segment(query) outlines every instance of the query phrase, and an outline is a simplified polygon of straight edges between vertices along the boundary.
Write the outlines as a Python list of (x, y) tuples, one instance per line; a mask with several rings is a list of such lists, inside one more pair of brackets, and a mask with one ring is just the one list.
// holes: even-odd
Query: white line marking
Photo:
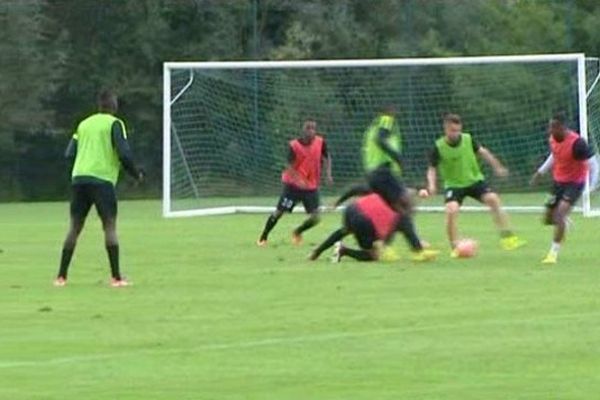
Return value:
[(389, 328), (358, 332), (333, 332), (321, 334), (306, 335), (291, 337), (278, 337), (261, 339), (242, 342), (220, 343), (208, 344), (186, 348), (166, 349), (145, 349), (93, 355), (80, 355), (42, 360), (20, 361), (0, 361), (0, 369), (26, 367), (34, 367), (104, 360), (135, 356), (187, 354), (213, 350), (239, 349), (313, 342), (329, 341), (383, 335), (432, 331), (485, 326), (521, 324), (539, 324), (568, 319), (586, 318), (600, 316), (600, 312), (589, 312), (547, 316), (539, 318), (519, 319), (499, 319), (474, 322), (393, 328)]

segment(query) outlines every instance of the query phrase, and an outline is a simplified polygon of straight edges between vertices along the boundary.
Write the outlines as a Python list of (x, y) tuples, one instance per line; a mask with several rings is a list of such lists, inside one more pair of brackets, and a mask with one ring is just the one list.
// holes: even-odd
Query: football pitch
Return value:
[(67, 222), (68, 203), (0, 204), (0, 399), (147, 399), (543, 399), (595, 399), (600, 391), (600, 251), (597, 220), (576, 216), (556, 266), (546, 267), (539, 264), (550, 243), (551, 229), (541, 226), (538, 214), (511, 214), (516, 232), (530, 243), (513, 253), (501, 250), (489, 215), (481, 213), (461, 215), (461, 234), (480, 240), (480, 254), (472, 260), (453, 260), (448, 257), (442, 214), (418, 214), (417, 223), (421, 236), (443, 251), (436, 262), (421, 264), (410, 262), (402, 237), (395, 242), (403, 258), (400, 262), (364, 264), (349, 260), (333, 265), (326, 256), (313, 264), (304, 260), (311, 247), (340, 225), (340, 214), (325, 214), (322, 224), (305, 234), (305, 244), (296, 248), (289, 243), (290, 230), (304, 218), (303, 214), (284, 217), (273, 232), (268, 248), (257, 248), (254, 243), (264, 223), (265, 215), (237, 215), (163, 220), (158, 201), (129, 201), (118, 204), (122, 270), (135, 286), (115, 290), (108, 286), (109, 271), (99, 221), (92, 213), (74, 256), (67, 288), (52, 287)]

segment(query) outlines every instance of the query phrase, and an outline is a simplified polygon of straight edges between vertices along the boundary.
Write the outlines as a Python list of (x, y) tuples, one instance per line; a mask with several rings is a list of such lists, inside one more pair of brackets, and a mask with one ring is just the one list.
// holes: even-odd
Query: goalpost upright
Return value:
[[(163, 68), (163, 214), (168, 217), (218, 214), (239, 212), (266, 211), (270, 208), (256, 206), (252, 204), (237, 205), (219, 205), (215, 207), (206, 207), (186, 206), (181, 209), (174, 209), (173, 204), (173, 152), (177, 151), (178, 164), (186, 177), (180, 185), (187, 187), (193, 185), (193, 189), (185, 189), (186, 196), (193, 199), (210, 184), (200, 171), (198, 166), (193, 164), (193, 151), (188, 155), (183, 146), (194, 146), (196, 153), (203, 151), (208, 153), (213, 149), (202, 149), (202, 144), (197, 144), (191, 135), (209, 135), (213, 133), (203, 131), (208, 122), (198, 122), (198, 126), (185, 132), (186, 136), (185, 142), (182, 146), (173, 121), (173, 109), (181, 104), (182, 110), (180, 118), (202, 121), (207, 120), (212, 124), (225, 121), (228, 116), (210, 114), (220, 112), (212, 109), (206, 104), (208, 96), (218, 99), (220, 87), (215, 81), (222, 78), (223, 86), (231, 87), (232, 93), (221, 93), (236, 102), (234, 107), (243, 107), (244, 99), (239, 98), (244, 82), (236, 82), (235, 77), (231, 74), (250, 70), (255, 72), (253, 85), (256, 91), (258, 86), (256, 71), (267, 73), (281, 71), (282, 77), (293, 82), (292, 70), (338, 71), (364, 71), (368, 75), (371, 69), (399, 69), (398, 81), (405, 78), (401, 73), (401, 68), (416, 68), (474, 66), (481, 65), (490, 66), (508, 64), (514, 66), (552, 63), (574, 65), (577, 75), (576, 81), (578, 122), (581, 136), (588, 140), (588, 115), (586, 94), (587, 88), (585, 55), (581, 53), (571, 54), (517, 55), (468, 57), (356, 60), (265, 61), (231, 62), (165, 62)], [(191, 93), (191, 89), (196, 86), (195, 75), (200, 81), (205, 74), (214, 80), (205, 85), (204, 92)], [(582, 208), (585, 215), (592, 215), (589, 187), (583, 197)], [(187, 78), (183, 72), (175, 89), (172, 74), (177, 71), (190, 73)], [(231, 147), (247, 145), (245, 138), (239, 140)], [(296, 91), (302, 87), (299, 82), (297, 87), (290, 88), (290, 92), (297, 97)], [(303, 105), (298, 99), (297, 109), (310, 108), (310, 104)], [(237, 129), (246, 122), (235, 121), (232, 125)], [(318, 78), (304, 78), (302, 82), (319, 81)], [(265, 79), (265, 86), (278, 88), (274, 84)], [(521, 207), (522, 210), (540, 209), (537, 207)], [(254, 96), (253, 105), (257, 110), (257, 100)], [(436, 105), (432, 103), (433, 112), (438, 112)], [(253, 121), (259, 117), (254, 110)], [(188, 162), (188, 157), (192, 157), (192, 167)], [(202, 112), (193, 109), (206, 107)], [(233, 113), (244, 114), (234, 108)], [(263, 135), (269, 135), (270, 131), (264, 131)], [(373, 116), (377, 110), (370, 110)], [(251, 143), (250, 150), (256, 150)], [(254, 157), (264, 157), (261, 153)], [(363, 125), (355, 129), (364, 129)], [(310, 91), (310, 86), (304, 89)], [(225, 184), (219, 181), (220, 186)]]

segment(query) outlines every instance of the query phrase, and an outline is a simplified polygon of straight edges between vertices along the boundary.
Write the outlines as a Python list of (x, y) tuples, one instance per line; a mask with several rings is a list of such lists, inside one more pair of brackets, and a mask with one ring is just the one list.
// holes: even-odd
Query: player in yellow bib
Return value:
[(108, 91), (102, 91), (98, 98), (99, 111), (80, 122), (66, 150), (66, 157), (74, 161), (72, 172), (72, 196), (70, 206), (70, 227), (63, 245), (58, 275), (54, 283), (57, 286), (66, 286), (68, 270), (78, 237), (83, 227), (90, 208), (94, 205), (102, 222), (105, 239), (105, 244), (111, 270), (111, 286), (116, 287), (127, 286), (128, 282), (121, 277), (119, 262), (119, 247), (116, 230), (117, 202), (115, 189), (121, 166), (138, 181), (144, 180), (144, 173), (136, 167), (132, 160), (131, 151), (128, 144), (126, 129), (123, 121), (114, 116), (118, 108), (117, 96)]
[(471, 135), (462, 131), (462, 122), (460, 116), (455, 114), (446, 114), (443, 119), (444, 135), (436, 141), (430, 156), (429, 167), (427, 171), (427, 177), (428, 187), (425, 196), (435, 194), (437, 190), (437, 171), (439, 171), (444, 185), (446, 209), (446, 226), (448, 238), (452, 249), (451, 257), (459, 256), (454, 249), (459, 240), (457, 222), (459, 211), (465, 197), (471, 197), (485, 204), (490, 208), (501, 237), (501, 244), (504, 249), (511, 250), (522, 246), (526, 243), (511, 232), (507, 214), (502, 210), (500, 198), (487, 184), (479, 164), (478, 157), (484, 159), (493, 169), (497, 176), (504, 177), (508, 175), (508, 171), (496, 157), (487, 149), (475, 141)]

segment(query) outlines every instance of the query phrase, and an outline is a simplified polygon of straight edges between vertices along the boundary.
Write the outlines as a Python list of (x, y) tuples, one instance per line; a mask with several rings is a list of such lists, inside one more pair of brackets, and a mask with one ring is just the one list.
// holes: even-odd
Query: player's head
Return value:
[(450, 113), (446, 113), (443, 117), (443, 123), (444, 133), (447, 139), (451, 142), (456, 142), (459, 138), (462, 131), (462, 122), (461, 118), (458, 114)]
[(107, 89), (102, 89), (98, 95), (97, 99), (97, 103), (99, 111), (107, 113), (112, 114), (116, 113), (118, 109), (118, 100), (116, 94), (111, 91)]
[(317, 133), (317, 123), (315, 119), (312, 118), (308, 118), (304, 120), (303, 127), (303, 138), (307, 139), (311, 139), (315, 137)]
[(395, 105), (391, 104), (389, 104), (381, 108), (380, 114), (394, 117), (397, 115), (398, 111)]
[(552, 117), (549, 122), (548, 127), (548, 133), (556, 140), (561, 141), (565, 136), (567, 132), (567, 117), (565, 111), (557, 111)]

